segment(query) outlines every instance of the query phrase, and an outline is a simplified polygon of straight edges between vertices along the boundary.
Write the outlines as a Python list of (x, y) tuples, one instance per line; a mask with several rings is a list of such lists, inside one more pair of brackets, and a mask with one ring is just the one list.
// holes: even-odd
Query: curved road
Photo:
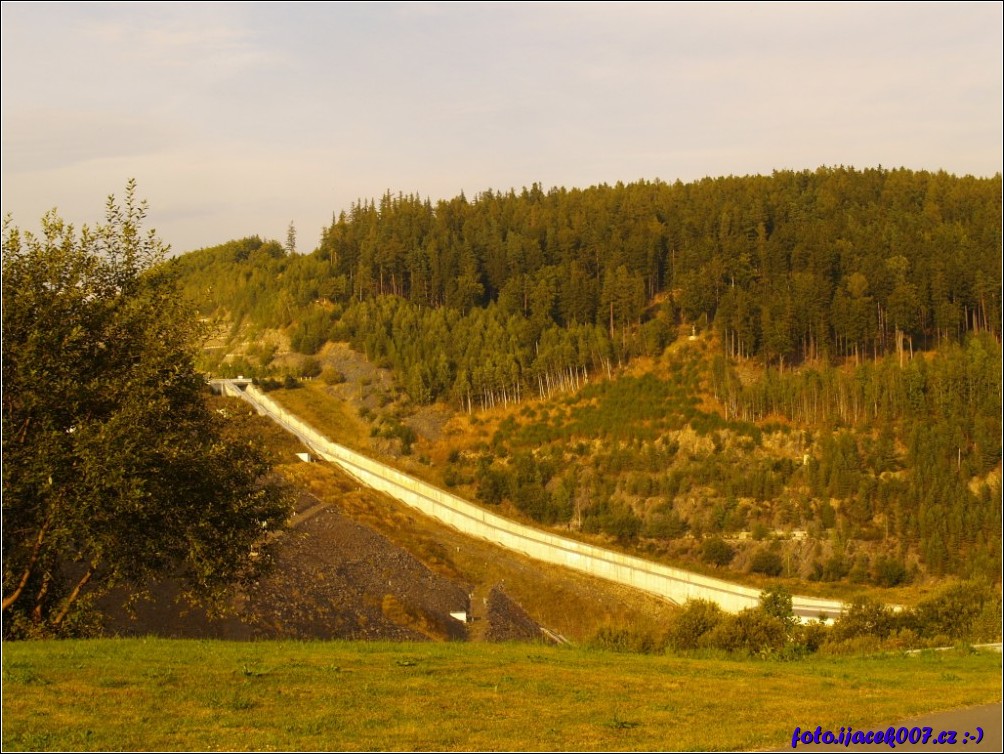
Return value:
[[(759, 603), (758, 590), (604, 549), (513, 522), (388, 466), (334, 443), (272, 400), (246, 380), (212, 380), (213, 388), (225, 394), (242, 398), (297, 437), (318, 456), (335, 464), (363, 484), (383, 492), (464, 533), (478, 537), (544, 562), (560, 565), (645, 591), (676, 603), (698, 598), (712, 600), (731, 613)], [(793, 611), (802, 620), (839, 616), (844, 604), (838, 601), (794, 595)]]

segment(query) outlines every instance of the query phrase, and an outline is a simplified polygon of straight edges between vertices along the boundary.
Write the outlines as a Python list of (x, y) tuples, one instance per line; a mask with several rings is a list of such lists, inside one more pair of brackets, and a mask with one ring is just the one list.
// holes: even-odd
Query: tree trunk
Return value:
[(79, 596), (82, 590), (90, 580), (94, 573), (96, 568), (96, 563), (92, 563), (89, 568), (75, 586), (65, 600), (62, 608), (52, 623), (53, 627), (58, 627), (62, 622)]
[(28, 563), (18, 583), (17, 587), (11, 595), (3, 598), (2, 605), (2, 610), (5, 611), (20, 597), (31, 576), (32, 570), (37, 562), (44, 540), (45, 535), (51, 523), (51, 515), (45, 522), (39, 531)]

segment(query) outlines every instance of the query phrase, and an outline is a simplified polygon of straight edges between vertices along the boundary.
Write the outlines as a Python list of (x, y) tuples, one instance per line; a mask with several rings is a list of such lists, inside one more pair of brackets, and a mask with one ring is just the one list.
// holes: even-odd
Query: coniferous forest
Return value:
[[(487, 447), (456, 458), (449, 474), (471, 485), (485, 505), (509, 501), (530, 518), (634, 541), (672, 541), (686, 534), (704, 562), (725, 567), (734, 559), (728, 536), (738, 531), (806, 530), (829, 545), (804, 559), (796, 574), (811, 579), (900, 583), (918, 573), (984, 575), (1000, 570), (1001, 494), (1001, 180), (918, 171), (836, 168), (670, 183), (644, 181), (583, 189), (527, 189), (433, 202), (416, 196), (386, 193), (379, 201), (359, 201), (323, 229), (316, 250), (303, 256), (277, 242), (251, 237), (180, 256), (171, 263), (206, 318), (223, 317), (232, 330), (283, 330), (295, 352), (314, 356), (329, 341), (347, 341), (374, 363), (392, 369), (414, 405), (442, 401), (463, 412), (514, 407)], [(270, 352), (208, 364), (218, 372), (269, 374)], [(781, 570), (777, 551), (760, 535), (744, 567), (767, 574)], [(646, 359), (659, 366), (644, 375), (635, 367)]]

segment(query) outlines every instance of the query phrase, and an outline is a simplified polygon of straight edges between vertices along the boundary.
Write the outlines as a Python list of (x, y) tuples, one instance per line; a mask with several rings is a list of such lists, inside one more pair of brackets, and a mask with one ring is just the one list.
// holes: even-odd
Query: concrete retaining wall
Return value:
[[(715, 601), (726, 611), (735, 612), (759, 604), (758, 590), (636, 558), (535, 529), (503, 518), (431, 485), (330, 441), (251, 384), (243, 390), (228, 380), (215, 382), (225, 394), (243, 398), (299, 438), (320, 457), (333, 463), (364, 484), (389, 495), (461, 532), (486, 540), (544, 562), (560, 565), (642, 590), (677, 603), (699, 598)], [(797, 616), (813, 619), (823, 614), (833, 617), (839, 614), (843, 606), (837, 601), (795, 596), (793, 606)]]

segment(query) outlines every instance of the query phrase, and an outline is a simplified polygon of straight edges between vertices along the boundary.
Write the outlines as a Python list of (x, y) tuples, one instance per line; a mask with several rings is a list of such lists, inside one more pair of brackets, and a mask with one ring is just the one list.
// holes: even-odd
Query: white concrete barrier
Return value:
[[(645, 591), (679, 604), (689, 599), (712, 600), (731, 613), (759, 604), (758, 590), (619, 553), (519, 524), (333, 442), (278, 404), (255, 386), (249, 384), (244, 390), (227, 380), (216, 380), (216, 384), (224, 394), (243, 398), (300, 439), (320, 457), (333, 463), (367, 486), (385, 493), (457, 530), (542, 561), (563, 566)], [(843, 607), (840, 601), (794, 596), (792, 606), (797, 617), (810, 620), (824, 614), (831, 618), (839, 615)]]

